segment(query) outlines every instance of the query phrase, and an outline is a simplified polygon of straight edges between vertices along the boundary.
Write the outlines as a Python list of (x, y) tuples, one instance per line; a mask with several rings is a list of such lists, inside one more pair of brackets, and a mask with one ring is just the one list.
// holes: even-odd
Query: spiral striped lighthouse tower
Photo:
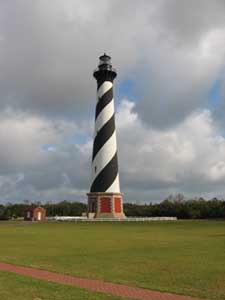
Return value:
[(120, 192), (119, 175), (118, 170), (117, 147), (115, 121), (113, 91), (113, 81), (117, 75), (116, 70), (112, 68), (111, 61), (111, 57), (105, 54), (101, 56), (100, 55), (98, 68), (94, 71), (93, 75), (97, 82), (97, 99), (95, 119), (95, 129), (92, 162), (92, 179), (90, 191), (88, 194), (88, 216), (96, 218), (124, 218), (122, 199), (122, 195)]

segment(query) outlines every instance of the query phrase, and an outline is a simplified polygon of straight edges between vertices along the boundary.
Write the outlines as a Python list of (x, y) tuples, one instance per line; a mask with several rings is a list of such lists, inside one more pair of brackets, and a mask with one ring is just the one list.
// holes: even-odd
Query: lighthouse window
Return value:
[(97, 170), (97, 166), (95, 166), (94, 171), (95, 169), (95, 174)]

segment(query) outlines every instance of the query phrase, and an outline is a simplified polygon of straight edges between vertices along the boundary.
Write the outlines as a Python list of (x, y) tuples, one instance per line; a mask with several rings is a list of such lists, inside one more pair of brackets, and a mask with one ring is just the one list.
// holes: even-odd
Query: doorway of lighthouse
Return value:
[(91, 212), (96, 212), (96, 201), (93, 201), (92, 204)]
[(91, 200), (90, 198), (89, 208), (89, 212), (94, 213), (96, 212), (97, 207), (96, 202), (96, 198), (92, 198)]

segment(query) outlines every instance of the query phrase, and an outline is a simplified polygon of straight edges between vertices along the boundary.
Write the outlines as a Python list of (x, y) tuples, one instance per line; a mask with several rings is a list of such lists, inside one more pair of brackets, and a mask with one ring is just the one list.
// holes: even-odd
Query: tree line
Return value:
[[(160, 203), (139, 204), (129, 203), (124, 203), (124, 211), (127, 217), (144, 217), (167, 216), (173, 216), (182, 219), (214, 219), (225, 218), (225, 200), (214, 198), (210, 200), (206, 200), (202, 198), (194, 199), (186, 199), (183, 195), (179, 194), (175, 196), (170, 196)], [(47, 203), (42, 205), (40, 202), (33, 203), (25, 202), (27, 203), (14, 204), (9, 203), (5, 205), (0, 205), (0, 220), (10, 220), (8, 219), (23, 217), (26, 208), (30, 205), (41, 205), (46, 209), (47, 216), (81, 216), (83, 212), (86, 212), (87, 206), (85, 203), (64, 201), (57, 203)]]
[(41, 206), (45, 208), (46, 210), (46, 214), (48, 217), (57, 216), (81, 216), (84, 211), (85, 213), (87, 209), (87, 205), (85, 203), (64, 201), (57, 203), (51, 203), (49, 202), (45, 204), (43, 204), (40, 202), (30, 202), (26, 200), (25, 203), (17, 204), (7, 203), (9, 204), (4, 205), (0, 205), (0, 220), (4, 220), (20, 218), (24, 217), (25, 211), (29, 206)]

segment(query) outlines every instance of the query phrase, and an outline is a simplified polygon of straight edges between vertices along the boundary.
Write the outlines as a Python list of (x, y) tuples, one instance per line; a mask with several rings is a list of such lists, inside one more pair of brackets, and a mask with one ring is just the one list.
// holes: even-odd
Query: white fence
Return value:
[(116, 218), (118, 219), (110, 218), (102, 218), (90, 219), (86, 217), (81, 217), (63, 216), (57, 216), (53, 217), (48, 217), (47, 220), (50, 221), (59, 221), (66, 222), (64, 221), (83, 222), (141, 222), (160, 221), (176, 221), (177, 219), (177, 217), (134, 217), (120, 218), (122, 219)]

